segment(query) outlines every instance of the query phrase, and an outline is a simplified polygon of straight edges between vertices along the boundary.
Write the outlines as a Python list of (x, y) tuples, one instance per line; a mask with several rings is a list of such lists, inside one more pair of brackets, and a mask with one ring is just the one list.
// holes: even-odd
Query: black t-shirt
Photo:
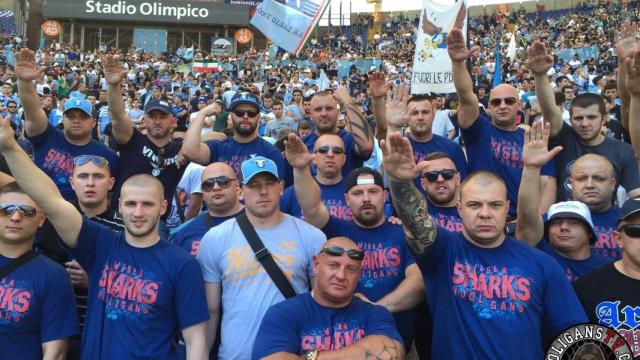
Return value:
[(631, 278), (621, 273), (615, 268), (614, 263), (610, 263), (579, 279), (574, 284), (575, 290), (591, 322), (607, 326), (614, 329), (622, 335), (630, 346), (636, 360), (640, 359), (640, 280)]
[(630, 136), (628, 131), (624, 128), (620, 122), (616, 120), (610, 119), (607, 123), (606, 127), (608, 128), (609, 132), (607, 133), (607, 137), (622, 141), (630, 144)]
[(613, 139), (605, 137), (604, 141), (600, 144), (595, 146), (590, 146), (582, 145), (573, 129), (568, 125), (565, 122), (560, 132), (556, 138), (550, 139), (549, 146), (550, 149), (558, 145), (563, 146), (563, 149), (555, 158), (558, 174), (557, 179), (558, 183), (557, 188), (557, 201), (564, 201), (571, 200), (572, 196), (568, 185), (568, 181), (571, 174), (571, 170), (576, 159), (585, 154), (593, 153), (601, 155), (609, 159), (614, 168), (616, 183), (622, 185), (628, 192), (640, 187), (640, 176), (637, 163), (633, 149), (629, 144)]
[[(176, 167), (177, 157), (183, 142), (179, 139), (174, 139), (162, 148), (158, 148), (150, 139), (135, 128), (133, 134), (127, 143), (118, 145), (121, 159), (126, 159), (121, 165), (119, 178), (115, 188), (112, 200), (112, 207), (116, 209), (120, 195), (121, 185), (130, 177), (139, 174), (148, 174), (157, 178), (164, 185), (164, 196), (168, 203), (171, 204), (177, 185), (184, 172), (186, 166)], [(169, 213), (167, 211), (161, 218), (165, 220)]]

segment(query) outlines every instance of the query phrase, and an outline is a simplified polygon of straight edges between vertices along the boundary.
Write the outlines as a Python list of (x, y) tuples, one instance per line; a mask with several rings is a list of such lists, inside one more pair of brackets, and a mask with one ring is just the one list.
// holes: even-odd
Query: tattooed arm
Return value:
[[(363, 338), (355, 344), (345, 347), (339, 350), (329, 351), (322, 351), (318, 352), (317, 360), (341, 360), (345, 359), (364, 360), (400, 360), (404, 359), (404, 347), (397, 341), (385, 336), (379, 335), (371, 335)], [(262, 358), (262, 360), (290, 360), (303, 359), (303, 357), (291, 353), (283, 352), (279, 352)]]
[(428, 214), (426, 200), (413, 184), (413, 179), (420, 175), (424, 162), (416, 166), (410, 142), (399, 133), (389, 134), (387, 141), (383, 140), (381, 147), (383, 152), (385, 169), (391, 180), (391, 194), (395, 208), (405, 228), (409, 249), (417, 256), (423, 254), (430, 245), (432, 245), (437, 235), (437, 226), (435, 220)]
[(360, 108), (350, 96), (346, 88), (343, 86), (336, 90), (335, 95), (336, 99), (346, 111), (346, 115), (349, 119), (348, 124), (350, 132), (353, 134), (355, 142), (356, 151), (361, 158), (367, 159), (370, 157), (374, 147), (373, 132), (363, 114)]

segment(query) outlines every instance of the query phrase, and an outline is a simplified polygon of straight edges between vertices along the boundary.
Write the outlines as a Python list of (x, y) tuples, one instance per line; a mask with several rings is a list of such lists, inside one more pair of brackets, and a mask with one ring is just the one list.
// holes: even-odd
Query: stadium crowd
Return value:
[[(542, 359), (555, 336), (571, 326), (591, 322), (615, 329), (627, 343), (632, 356), (640, 360), (640, 216), (640, 126), (640, 42), (637, 38), (639, 8), (610, 1), (589, 1), (568, 10), (528, 13), (523, 10), (468, 19), (468, 39), (456, 28), (446, 38), (456, 93), (410, 95), (412, 63), (419, 17), (389, 16), (376, 28), (373, 16), (359, 15), (350, 27), (335, 27), (316, 37), (296, 56), (274, 49), (250, 50), (240, 55), (211, 55), (196, 47), (174, 49), (157, 56), (133, 48), (80, 51), (75, 44), (54, 43), (35, 52), (26, 48), (27, 39), (2, 37), (0, 108), (0, 359)], [(596, 342), (576, 342), (566, 350), (576, 355), (611, 355)], [(198, 60), (217, 61), (216, 72), (182, 71)], [(357, 60), (378, 59), (374, 66), (359, 69)], [(346, 70), (338, 60), (353, 61)]]

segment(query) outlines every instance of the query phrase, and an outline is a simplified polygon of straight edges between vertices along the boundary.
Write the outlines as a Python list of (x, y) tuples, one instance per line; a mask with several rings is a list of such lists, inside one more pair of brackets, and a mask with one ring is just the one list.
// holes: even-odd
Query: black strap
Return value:
[(275, 261), (270, 253), (257, 234), (254, 228), (247, 218), (246, 214), (242, 214), (235, 218), (239, 225), (239, 226), (252, 249), (256, 258), (264, 268), (276, 286), (286, 299), (296, 296), (296, 293), (291, 284)]
[(14, 259), (5, 265), (0, 269), (0, 279), (4, 278), (12, 272), (33, 259), (38, 256), (38, 253), (32, 249), (18, 257)]
[(176, 210), (179, 217), (181, 223), (184, 223), (185, 219), (184, 209), (183, 209), (179, 196), (178, 188), (174, 193), (174, 200), (176, 203)]

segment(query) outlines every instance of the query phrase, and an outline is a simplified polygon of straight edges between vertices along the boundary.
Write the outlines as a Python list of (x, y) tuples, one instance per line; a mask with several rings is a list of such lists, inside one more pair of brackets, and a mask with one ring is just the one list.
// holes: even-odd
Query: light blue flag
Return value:
[(503, 81), (502, 77), (501, 60), (500, 44), (498, 40), (496, 43), (495, 64), (495, 68), (493, 77), (492, 82), (492, 88), (494, 88), (501, 84)]

